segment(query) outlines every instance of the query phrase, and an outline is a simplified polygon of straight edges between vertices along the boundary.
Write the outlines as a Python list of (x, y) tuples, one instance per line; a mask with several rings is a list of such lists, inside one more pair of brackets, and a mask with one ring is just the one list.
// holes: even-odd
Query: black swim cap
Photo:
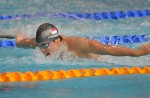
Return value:
[(49, 42), (54, 40), (60, 37), (60, 35), (58, 35), (58, 31), (56, 27), (54, 25), (47, 23), (45, 23), (40, 26), (39, 27), (37, 30), (36, 35), (36, 41), (37, 43), (48, 42), (49, 40)]

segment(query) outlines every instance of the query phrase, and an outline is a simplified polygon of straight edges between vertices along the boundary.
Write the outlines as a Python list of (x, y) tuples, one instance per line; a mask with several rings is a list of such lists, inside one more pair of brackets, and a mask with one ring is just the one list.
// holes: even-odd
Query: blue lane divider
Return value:
[(15, 40), (0, 40), (0, 47), (15, 47), (16, 45)]
[(102, 12), (86, 13), (75, 12), (65, 13), (41, 13), (31, 14), (15, 15), (14, 16), (12, 15), (4, 16), (0, 15), (0, 20), (11, 20), (9, 19), (17, 20), (26, 19), (38, 17), (53, 17), (62, 18), (77, 19), (81, 18), (86, 19), (102, 20), (107, 19), (119, 19), (123, 18), (138, 17), (150, 16), (150, 10), (145, 10), (139, 11), (141, 10), (137, 10), (135, 11), (124, 11), (108, 12)]
[(99, 41), (100, 42), (107, 45), (110, 44), (115, 45), (119, 44), (120, 45), (130, 43), (136, 43), (150, 41), (150, 37), (145, 35), (127, 35), (123, 36), (102, 36), (94, 37), (90, 36), (86, 38), (88, 38)]
[[(123, 36), (102, 36), (94, 37), (90, 36), (85, 38), (89, 38), (93, 40), (96, 40), (104, 44), (108, 45), (109, 44), (116, 45), (120, 44), (119, 45), (130, 43), (134, 43), (145, 42), (150, 41), (150, 36), (142, 35), (127, 35)], [(16, 46), (15, 41), (16, 40), (0, 40), (0, 47), (15, 47)]]
[(142, 11), (126, 11), (128, 12), (123, 11), (111, 12), (104, 12), (90, 13), (70, 13), (70, 14), (80, 18), (89, 19), (101, 20), (106, 19), (115, 19), (126, 18), (135, 17), (139, 17), (150, 16), (150, 10), (144, 10)]

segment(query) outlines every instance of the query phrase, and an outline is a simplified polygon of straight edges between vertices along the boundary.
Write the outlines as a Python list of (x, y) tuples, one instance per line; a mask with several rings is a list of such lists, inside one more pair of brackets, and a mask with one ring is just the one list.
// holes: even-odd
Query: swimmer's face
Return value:
[(49, 56), (56, 51), (57, 51), (57, 50), (59, 47), (60, 39), (56, 39), (55, 41), (49, 42), (45, 42), (39, 45), (39, 47), (42, 53), (44, 53), (45, 56)]
[(49, 47), (50, 43), (44, 43), (40, 45), (39, 46), (39, 47), (42, 53), (44, 53), (45, 56), (49, 56), (51, 53)]

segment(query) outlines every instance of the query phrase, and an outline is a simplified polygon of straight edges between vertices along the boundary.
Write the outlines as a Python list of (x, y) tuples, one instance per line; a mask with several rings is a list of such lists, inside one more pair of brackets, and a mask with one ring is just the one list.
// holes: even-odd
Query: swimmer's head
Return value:
[(37, 44), (47, 43), (51, 43), (49, 42), (54, 41), (59, 38), (61, 39), (61, 37), (58, 33), (58, 32), (57, 28), (53, 25), (48, 23), (45, 23), (40, 26), (39, 27), (37, 30), (36, 35), (36, 40)]

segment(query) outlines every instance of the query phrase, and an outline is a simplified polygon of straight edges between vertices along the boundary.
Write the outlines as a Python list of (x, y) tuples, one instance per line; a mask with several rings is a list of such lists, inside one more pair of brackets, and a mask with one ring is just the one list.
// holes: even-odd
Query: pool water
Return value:
[[(97, 77), (79, 78), (69, 79), (50, 81), (26, 82), (16, 83), (0, 83), (0, 98), (12, 98), (16, 97), (21, 98), (42, 98), (66, 98), (70, 97), (75, 98), (92, 98), (90, 97), (99, 98), (149, 98), (150, 94), (150, 75), (120, 75), (118, 76), (107, 76)], [(58, 29), (60, 34), (71, 36), (77, 36), (86, 37), (90, 35), (95, 36), (104, 35), (102, 36), (123, 35), (139, 35), (141, 34), (150, 35), (150, 17), (137, 18), (133, 18), (116, 20), (101, 20), (101, 21), (81, 19), (75, 20), (65, 18), (47, 17), (35, 17), (35, 18), (16, 20), (8, 20), (0, 21), (0, 34), (13, 35), (17, 35), (18, 32), (24, 32), (27, 37), (35, 37), (35, 33), (39, 25), (46, 22), (49, 22), (55, 25)], [(141, 67), (146, 66), (150, 66), (150, 55), (143, 56), (139, 57), (119, 57), (104, 55), (100, 60), (93, 60), (76, 58), (69, 59), (71, 58), (68, 54), (63, 58), (59, 58), (58, 56), (52, 57), (54, 58), (44, 57), (38, 48), (34, 49), (24, 49), (13, 47), (15, 48), (0, 48), (0, 72), (11, 71), (17, 71), (24, 72), (28, 70), (34, 72), (38, 70), (45, 70), (50, 69), (55, 70), (62, 69), (67, 70), (67, 69), (90, 68), (100, 68), (107, 67), (105, 68), (119, 67), (130, 67), (137, 66)], [(94, 0), (90, 1), (84, 0), (77, 0), (73, 1), (67, 0), (24, 0), (1, 0), (0, 5), (1, 10), (0, 11), (0, 15), (8, 15), (29, 14), (33, 14), (41, 12), (65, 12), (63, 13), (72, 12), (100, 12), (105, 11), (107, 12), (124, 10), (122, 11), (135, 10), (141, 10), (150, 9), (150, 0), (113, 0)], [(129, 47), (135, 49), (146, 43), (144, 41), (143, 43), (131, 44), (124, 44), (123, 46)]]

